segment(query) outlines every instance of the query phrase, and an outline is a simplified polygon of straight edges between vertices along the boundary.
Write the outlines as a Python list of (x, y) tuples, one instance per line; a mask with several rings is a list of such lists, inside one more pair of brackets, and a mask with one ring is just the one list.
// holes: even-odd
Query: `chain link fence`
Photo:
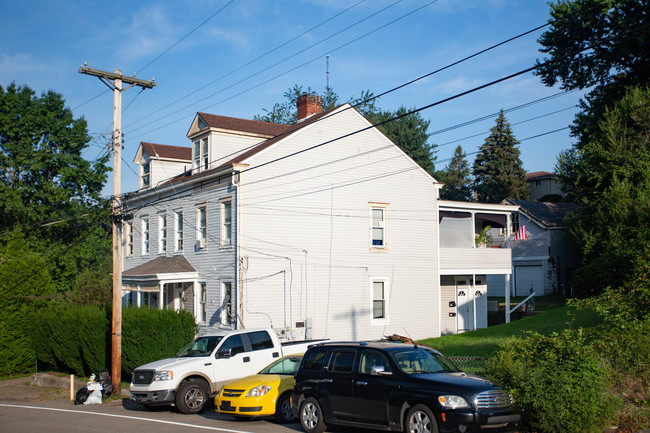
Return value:
[(447, 356), (459, 369), (468, 373), (473, 374), (482, 375), (485, 371), (486, 364), (488, 359), (487, 357), (467, 356)]

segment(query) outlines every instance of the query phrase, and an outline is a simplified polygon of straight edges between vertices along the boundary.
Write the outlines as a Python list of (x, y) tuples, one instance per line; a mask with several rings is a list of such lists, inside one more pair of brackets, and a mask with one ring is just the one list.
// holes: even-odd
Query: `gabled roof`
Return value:
[(166, 159), (190, 162), (192, 158), (192, 149), (189, 147), (176, 146), (160, 144), (145, 142), (141, 142), (133, 162), (138, 163), (142, 156), (142, 152), (145, 151), (151, 159)]
[(292, 125), (280, 124), (251, 120), (230, 117), (198, 112), (187, 134), (188, 137), (208, 128), (212, 128), (236, 132), (273, 137), (282, 133), (291, 128)]
[(237, 156), (233, 159), (222, 166), (234, 164), (240, 164), (245, 162), (249, 158), (287, 137), (293, 134), (303, 128), (336, 111), (340, 106), (327, 111), (315, 114), (295, 124), (287, 125), (283, 125), (286, 129), (276, 136), (265, 141), (243, 153)]
[(501, 203), (508, 203), (520, 206), (520, 211), (533, 219), (541, 226), (549, 228), (561, 228), (565, 227), (564, 219), (568, 212), (579, 213), (583, 211), (582, 207), (575, 203), (555, 202), (544, 202), (517, 200), (508, 198)]
[(185, 257), (180, 255), (171, 257), (163, 256), (150, 261), (123, 272), (122, 276), (129, 277), (138, 277), (153, 276), (161, 274), (177, 273), (196, 272), (196, 269), (189, 263)]
[(536, 171), (538, 172), (534, 172), (526, 173), (526, 177), (527, 181), (539, 180), (546, 179), (552, 179), (556, 178), (556, 174), (554, 173), (543, 171)]

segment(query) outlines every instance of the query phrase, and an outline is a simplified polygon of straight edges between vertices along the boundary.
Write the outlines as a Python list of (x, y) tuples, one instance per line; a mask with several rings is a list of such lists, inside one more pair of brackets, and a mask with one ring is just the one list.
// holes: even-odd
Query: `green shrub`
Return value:
[[(35, 314), (31, 329), (31, 346), (35, 349), (39, 362), (61, 371), (87, 376), (103, 369), (110, 369), (111, 331), (111, 306), (86, 306), (67, 303), (54, 304), (42, 309)], [(197, 329), (193, 316), (189, 313), (143, 308), (129, 308), (123, 310), (122, 321), (122, 377), (127, 381), (136, 366), (160, 359), (172, 356), (195, 336)]]
[(511, 390), (517, 402), (526, 409), (527, 417), (524, 429), (541, 433), (562, 432), (569, 433), (600, 432), (612, 415), (613, 400), (607, 391), (607, 370), (604, 365), (590, 350), (581, 331), (569, 331), (545, 336), (530, 332), (526, 337), (511, 340), (500, 348), (496, 355), (489, 360), (487, 367), (487, 376)]
[(33, 346), (36, 350), (39, 361), (60, 370), (86, 376), (106, 368), (107, 364), (107, 347), (106, 342), (110, 323), (107, 319), (107, 308), (95, 306), (80, 306), (73, 304), (54, 304), (39, 311), (34, 318), (31, 331)]
[(125, 378), (130, 376), (135, 368), (141, 365), (157, 360), (174, 356), (183, 346), (193, 339), (197, 331), (197, 327), (194, 318), (190, 313), (183, 311), (178, 313), (170, 310), (159, 310), (144, 308), (128, 308), (123, 310), (122, 343), (122, 371)]

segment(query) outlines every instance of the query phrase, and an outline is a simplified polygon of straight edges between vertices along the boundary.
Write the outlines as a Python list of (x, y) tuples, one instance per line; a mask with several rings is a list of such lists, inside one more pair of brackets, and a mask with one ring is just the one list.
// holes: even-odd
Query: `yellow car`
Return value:
[(215, 398), (215, 408), (217, 412), (234, 415), (235, 417), (264, 416), (273, 415), (278, 422), (283, 423), (291, 422), (294, 418), (291, 407), (290, 398), (295, 382), (294, 377), (300, 365), (303, 355), (287, 355), (275, 361), (263, 369), (257, 374), (232, 381), (226, 384)]

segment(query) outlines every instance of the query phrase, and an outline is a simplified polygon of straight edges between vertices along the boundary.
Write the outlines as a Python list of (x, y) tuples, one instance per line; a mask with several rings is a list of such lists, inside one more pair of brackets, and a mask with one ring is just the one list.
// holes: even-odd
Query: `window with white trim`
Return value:
[(201, 206), (197, 208), (197, 225), (196, 223), (197, 231), (196, 237), (197, 239), (197, 248), (205, 248), (207, 245), (207, 210), (206, 206)]
[(222, 301), (221, 304), (221, 320), (222, 324), (228, 326), (234, 324), (234, 318), (235, 316), (233, 308), (232, 287), (232, 281), (223, 281), (221, 284)]
[(377, 279), (371, 281), (372, 301), (371, 309), (372, 311), (372, 322), (381, 321), (383, 324), (388, 318), (388, 280)]
[(371, 204), (370, 210), (371, 240), (370, 245), (371, 249), (384, 249), (387, 247), (386, 232), (386, 216), (387, 210), (385, 205), (381, 205)]
[(207, 314), (206, 313), (206, 308), (207, 302), (206, 304), (207, 294), (207, 282), (199, 282), (199, 294), (198, 298), (199, 302), (198, 314), (197, 318), (198, 322), (202, 323), (206, 321)]
[(150, 226), (149, 221), (149, 217), (142, 217), (141, 222), (142, 244), (142, 254), (149, 254), (149, 232)]
[(163, 253), (167, 251), (167, 216), (162, 214), (159, 218), (159, 253)]
[(141, 165), (141, 186), (142, 188), (149, 187), (151, 178), (150, 175), (150, 161), (147, 161)]
[(221, 203), (221, 246), (228, 246), (232, 245), (232, 200), (222, 200)]
[(209, 165), (209, 153), (208, 138), (204, 138), (199, 140), (194, 141), (193, 146), (193, 169), (198, 172), (201, 172), (207, 170)]
[(183, 251), (183, 211), (177, 211), (175, 215), (175, 251)]
[(126, 234), (126, 241), (125, 256), (129, 256), (133, 255), (134, 250), (133, 239), (133, 226), (132, 222), (127, 222), (126, 225), (125, 236)]

